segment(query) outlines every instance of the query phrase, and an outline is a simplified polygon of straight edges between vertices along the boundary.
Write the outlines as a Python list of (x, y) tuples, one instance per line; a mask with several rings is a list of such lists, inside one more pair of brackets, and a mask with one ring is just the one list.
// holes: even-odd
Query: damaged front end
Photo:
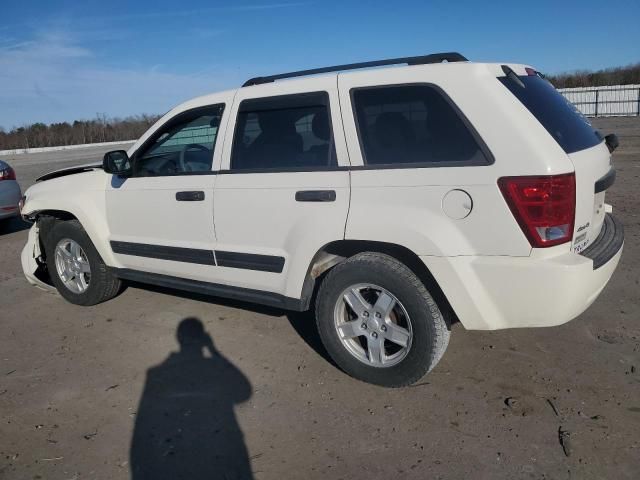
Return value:
[(42, 289), (49, 292), (58, 292), (52, 284), (47, 268), (45, 254), (40, 239), (40, 228), (38, 223), (34, 223), (29, 231), (27, 242), (21, 253), (21, 262), (24, 274), (29, 283)]

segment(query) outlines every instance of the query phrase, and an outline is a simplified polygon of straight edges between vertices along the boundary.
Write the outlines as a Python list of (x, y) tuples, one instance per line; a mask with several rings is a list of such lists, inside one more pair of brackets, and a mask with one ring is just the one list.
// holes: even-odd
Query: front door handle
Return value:
[(308, 190), (304, 191), (300, 191), (296, 192), (295, 196), (295, 200), (299, 202), (334, 202), (336, 199), (336, 192), (333, 190)]
[(205, 197), (205, 193), (202, 191), (182, 191), (176, 193), (176, 201), (204, 201)]

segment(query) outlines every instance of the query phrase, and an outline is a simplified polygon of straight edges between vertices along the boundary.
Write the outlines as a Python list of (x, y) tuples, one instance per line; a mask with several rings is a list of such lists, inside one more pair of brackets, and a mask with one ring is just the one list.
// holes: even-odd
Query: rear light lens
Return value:
[(5, 167), (4, 169), (0, 169), (0, 181), (5, 180), (16, 180), (16, 178), (14, 170), (10, 167)]
[(533, 247), (538, 248), (553, 246), (567, 242), (572, 239), (575, 215), (575, 173), (561, 175), (504, 177), (498, 179), (498, 184), (511, 211)]

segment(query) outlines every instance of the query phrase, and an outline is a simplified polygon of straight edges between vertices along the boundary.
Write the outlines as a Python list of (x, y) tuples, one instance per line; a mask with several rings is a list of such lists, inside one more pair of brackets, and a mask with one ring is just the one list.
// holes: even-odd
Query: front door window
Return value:
[(176, 175), (210, 171), (212, 166), (213, 153), (223, 108), (220, 104), (191, 110), (178, 115), (157, 131), (135, 156), (134, 163), (134, 176), (138, 177)]

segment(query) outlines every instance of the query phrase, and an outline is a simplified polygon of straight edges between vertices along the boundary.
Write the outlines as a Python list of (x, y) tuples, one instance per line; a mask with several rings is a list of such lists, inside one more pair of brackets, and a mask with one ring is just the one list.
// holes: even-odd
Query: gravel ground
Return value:
[[(309, 316), (149, 288), (131, 287), (113, 301), (91, 308), (76, 307), (28, 285), (22, 275), (18, 257), (27, 233), (18, 220), (3, 228), (0, 239), (0, 479), (64, 479), (222, 478), (226, 456), (234, 457), (236, 471), (257, 479), (436, 478), (636, 479), (640, 477), (640, 246), (639, 187), (640, 163), (640, 118), (595, 120), (604, 133), (618, 132), (622, 144), (614, 157), (619, 179), (606, 196), (626, 228), (626, 249), (617, 272), (597, 302), (579, 318), (558, 328), (477, 332), (454, 326), (448, 351), (436, 369), (415, 386), (391, 391), (362, 383), (345, 376), (325, 358)], [(99, 159), (104, 150), (97, 149), (8, 157), (24, 188), (45, 171)]]

